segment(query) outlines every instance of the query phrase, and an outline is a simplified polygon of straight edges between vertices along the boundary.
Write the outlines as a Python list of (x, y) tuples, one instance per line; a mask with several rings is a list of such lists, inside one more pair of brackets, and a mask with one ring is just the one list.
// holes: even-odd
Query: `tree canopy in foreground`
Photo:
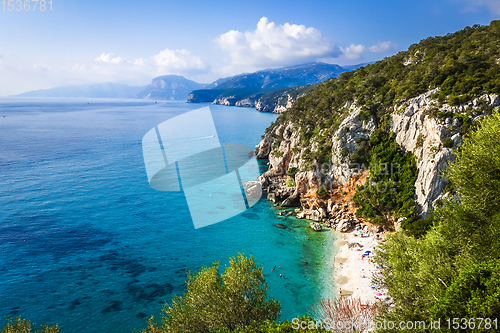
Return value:
[[(427, 320), (441, 318), (442, 322), (450, 318), (489, 318), (494, 319), (500, 317), (500, 267), (498, 263), (500, 255), (500, 114), (497, 112), (479, 122), (478, 128), (469, 134), (457, 152), (457, 160), (448, 167), (447, 174), (456, 188), (456, 195), (451, 199), (446, 200), (441, 208), (436, 209), (431, 216), (434, 226), (420, 240), (403, 232), (393, 234), (377, 253), (376, 262), (386, 267), (381, 282), (386, 285), (396, 304), (395, 308), (384, 312), (382, 317), (396, 322), (402, 320)], [(474, 331), (492, 331), (484, 327), (480, 329), (476, 327)], [(441, 326), (441, 331), (447, 331), (446, 327)]]
[(252, 256), (248, 258), (243, 254), (237, 254), (235, 257), (231, 257), (228, 265), (222, 274), (219, 273), (219, 263), (217, 262), (208, 267), (204, 267), (197, 273), (188, 272), (187, 291), (181, 296), (175, 296), (170, 304), (166, 304), (162, 310), (161, 327), (156, 324), (153, 318), (148, 321), (148, 327), (141, 332), (191, 332), (195, 333), (212, 332), (222, 328), (224, 332), (245, 328), (254, 322), (273, 321), (277, 319), (281, 310), (279, 302), (267, 296), (268, 287), (264, 279), (262, 269), (256, 263)]
[(58, 325), (42, 325), (37, 331), (31, 326), (34, 326), (29, 320), (23, 319), (20, 317), (13, 318), (11, 317), (5, 317), (5, 325), (0, 331), (0, 333), (59, 333), (60, 331)]

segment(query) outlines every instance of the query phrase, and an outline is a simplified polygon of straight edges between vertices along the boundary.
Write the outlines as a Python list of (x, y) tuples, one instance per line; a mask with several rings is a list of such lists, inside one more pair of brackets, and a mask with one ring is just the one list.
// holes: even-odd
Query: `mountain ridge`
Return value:
[[(164, 75), (153, 78), (150, 84), (145, 86), (130, 86), (123, 84), (109, 82), (89, 85), (60, 86), (48, 89), (41, 89), (14, 95), (18, 97), (77, 97), (100, 98), (131, 98), (169, 100), (186, 100), (190, 102), (200, 102), (217, 104), (256, 107), (258, 111), (277, 112), (287, 105), (290, 95), (293, 101), (297, 96), (297, 87), (319, 83), (346, 71), (343, 67), (335, 64), (328, 64), (320, 62), (311, 62), (290, 66), (260, 70), (252, 73), (244, 73), (218, 79), (208, 84), (198, 83), (179, 75)], [(193, 93), (201, 97), (201, 99), (190, 97)], [(291, 88), (288, 94), (280, 90)], [(264, 98), (259, 103), (260, 97)], [(365, 64), (355, 65), (360, 66)]]

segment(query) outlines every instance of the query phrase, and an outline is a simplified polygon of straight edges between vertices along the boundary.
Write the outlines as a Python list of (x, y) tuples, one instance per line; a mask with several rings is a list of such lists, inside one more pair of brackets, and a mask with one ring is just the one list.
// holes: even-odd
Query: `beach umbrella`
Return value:
[(375, 294), (378, 296), (382, 296), (382, 294), (380, 293)]
[(371, 251), (365, 251), (365, 253), (371, 253)]

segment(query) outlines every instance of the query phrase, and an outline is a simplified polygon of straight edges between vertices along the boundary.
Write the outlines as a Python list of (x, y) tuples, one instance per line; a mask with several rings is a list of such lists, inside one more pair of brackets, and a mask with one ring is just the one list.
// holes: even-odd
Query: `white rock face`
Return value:
[(288, 93), (287, 96), (287, 101), (286, 105), (280, 105), (281, 101), (281, 98), (278, 102), (276, 106), (273, 111), (273, 113), (278, 113), (278, 114), (282, 113), (286, 111), (292, 107), (295, 101)]
[[(405, 150), (413, 152), (417, 159), (417, 166), (419, 171), (416, 183), (416, 201), (421, 214), (426, 215), (433, 203), (439, 196), (447, 184), (446, 179), (442, 177), (442, 173), (450, 162), (454, 160), (452, 149), (443, 147), (443, 141), (447, 138), (451, 138), (455, 147), (463, 143), (461, 132), (462, 121), (456, 118), (448, 118), (444, 121), (429, 116), (430, 111), (452, 112), (456, 114), (464, 114), (467, 110), (471, 112), (486, 104), (492, 107), (500, 106), (500, 101), (497, 95), (485, 95), (475, 99), (466, 105), (452, 106), (445, 104), (439, 107), (436, 99), (431, 99), (430, 95), (437, 91), (436, 89), (409, 100), (405, 103), (406, 107), (400, 106), (392, 115), (392, 125), (391, 129), (396, 135), (396, 141)], [(417, 144), (419, 137), (421, 142)]]
[(235, 106), (242, 107), (254, 107), (255, 105), (255, 100), (254, 100), (250, 98), (248, 98), (240, 100), (235, 103)]
[(357, 172), (360, 168), (350, 169), (349, 167), (350, 161), (344, 156), (346, 153), (349, 155), (355, 152), (358, 147), (356, 143), (356, 139), (361, 138), (368, 139), (375, 129), (376, 126), (371, 116), (369, 121), (363, 123), (359, 118), (361, 107), (356, 107), (353, 105), (349, 105), (350, 114), (345, 118), (332, 138), (332, 161), (333, 165), (332, 172), (332, 176), (336, 181), (342, 185), (351, 179)]
[[(391, 112), (391, 131), (396, 134), (396, 141), (404, 151), (411, 151), (416, 156), (418, 171), (416, 183), (416, 201), (420, 214), (425, 216), (435, 201), (441, 194), (447, 183), (446, 179), (442, 177), (442, 172), (455, 157), (452, 148), (443, 147), (445, 139), (450, 138), (454, 147), (463, 143), (461, 131), (463, 126), (462, 118), (467, 114), (472, 123), (481, 118), (481, 108), (485, 106), (496, 108), (500, 106), (500, 98), (496, 95), (484, 95), (464, 105), (452, 106), (445, 104), (438, 107), (438, 101), (429, 97), (438, 90), (435, 89), (406, 101)], [(274, 190), (278, 189), (286, 179), (286, 171), (291, 167), (297, 167), (299, 172), (295, 175), (295, 193), (304, 193), (307, 189), (334, 182), (343, 185), (355, 176), (359, 169), (350, 169), (349, 156), (357, 150), (356, 138), (368, 139), (377, 126), (371, 117), (363, 123), (359, 118), (361, 108), (350, 102), (343, 106), (348, 109), (349, 113), (331, 138), (332, 146), (332, 163), (328, 172), (324, 173), (320, 169), (306, 170), (305, 163), (301, 158), (304, 149), (293, 149), (299, 146), (299, 132), (295, 130), (292, 123), (281, 125), (274, 130), (276, 134), (282, 133), (283, 138), (278, 149), (271, 149), (272, 141), (268, 134), (257, 147), (257, 156), (269, 156), (269, 170), (261, 176), (260, 180), (264, 187), (272, 184)], [(443, 118), (431, 117), (439, 111), (456, 114), (461, 116)], [(309, 144), (310, 151), (316, 151), (320, 144), (315, 137)], [(332, 211), (332, 206), (326, 209)]]
[(322, 230), (322, 226), (318, 223), (310, 223), (311, 228), (316, 231), (320, 231)]

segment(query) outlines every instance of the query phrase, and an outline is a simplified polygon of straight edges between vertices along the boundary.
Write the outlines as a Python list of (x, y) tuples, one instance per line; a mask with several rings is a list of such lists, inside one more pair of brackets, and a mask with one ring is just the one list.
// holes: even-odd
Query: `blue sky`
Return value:
[(199, 82), (210, 82), (218, 78), (255, 70), (316, 61), (322, 61), (344, 65), (373, 61), (392, 55), (429, 36), (443, 35), (476, 24), (486, 25), (492, 20), (500, 18), (500, 0), (347, 1), (341, 0), (315, 1), (202, 1), (194, 0), (174, 1), (144, 0), (140, 1), (52, 0), (52, 11), (4, 11), (0, 3), (0, 97), (30, 90), (64, 85), (115, 82), (137, 85), (147, 85), (153, 77), (165, 74), (178, 74)]

